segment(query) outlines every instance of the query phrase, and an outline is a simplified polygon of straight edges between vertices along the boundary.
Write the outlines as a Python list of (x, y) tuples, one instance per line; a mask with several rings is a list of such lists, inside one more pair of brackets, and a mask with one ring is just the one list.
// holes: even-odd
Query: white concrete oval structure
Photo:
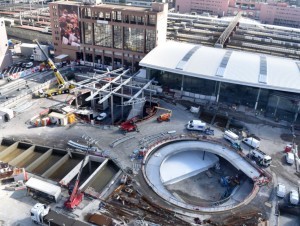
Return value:
[[(178, 140), (165, 142), (163, 145), (154, 147), (148, 152), (143, 162), (143, 171), (145, 178), (148, 183), (157, 194), (169, 202), (181, 207), (193, 210), (197, 210), (205, 212), (212, 212), (228, 210), (235, 208), (242, 204), (244, 202), (237, 203), (229, 202), (228, 205), (205, 207), (188, 204), (179, 200), (170, 192), (165, 187), (166, 184), (171, 184), (197, 174), (199, 172), (203, 171), (212, 166), (218, 161), (218, 157), (213, 154), (215, 154), (222, 157), (232, 164), (237, 169), (245, 173), (249, 178), (254, 179), (259, 177), (261, 173), (258, 169), (253, 166), (238, 153), (220, 144), (206, 141), (190, 140), (184, 139), (186, 140)], [(201, 166), (196, 164), (203, 157), (204, 151), (207, 158), (207, 163), (202, 162)], [(246, 198), (247, 199), (254, 198), (255, 194), (253, 194), (259, 190), (255, 185), (251, 195)]]

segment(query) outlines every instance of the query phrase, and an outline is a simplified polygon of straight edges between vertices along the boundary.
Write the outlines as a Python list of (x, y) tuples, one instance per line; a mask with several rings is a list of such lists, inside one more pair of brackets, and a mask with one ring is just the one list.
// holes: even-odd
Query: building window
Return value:
[(112, 27), (111, 25), (103, 24), (94, 24), (94, 29), (95, 45), (107, 47), (112, 47)]
[(144, 52), (144, 29), (124, 27), (124, 49), (136, 52)]
[(151, 50), (155, 48), (156, 44), (156, 36), (155, 32), (156, 34), (155, 30), (146, 30), (146, 53), (150, 52)]
[(114, 48), (121, 49), (122, 49), (122, 27), (120, 26), (114, 26)]
[(156, 23), (156, 15), (149, 15), (149, 19), (148, 24), (151, 25), (155, 25)]
[(92, 44), (92, 24), (90, 23), (85, 22), (84, 25), (84, 32), (85, 44)]

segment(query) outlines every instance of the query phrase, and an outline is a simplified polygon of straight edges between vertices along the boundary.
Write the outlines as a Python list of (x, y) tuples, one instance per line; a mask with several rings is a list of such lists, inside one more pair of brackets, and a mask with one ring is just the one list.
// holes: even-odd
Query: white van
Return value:
[(289, 202), (293, 205), (298, 205), (299, 201), (299, 195), (297, 191), (295, 190), (291, 190), (289, 196)]
[(189, 121), (186, 128), (189, 130), (205, 131), (206, 127), (206, 123), (205, 123), (200, 120), (192, 120), (190, 121)]
[(277, 188), (277, 192), (276, 193), (278, 197), (283, 198), (285, 197), (286, 192), (286, 188), (284, 184), (278, 183)]
[(294, 161), (295, 161), (294, 154), (290, 152), (289, 152), (287, 153), (286, 154), (286, 162), (291, 165), (293, 165)]
[(256, 149), (257, 147), (258, 149), (260, 145), (260, 141), (252, 137), (247, 137), (249, 138), (244, 138), (242, 141), (249, 146)]

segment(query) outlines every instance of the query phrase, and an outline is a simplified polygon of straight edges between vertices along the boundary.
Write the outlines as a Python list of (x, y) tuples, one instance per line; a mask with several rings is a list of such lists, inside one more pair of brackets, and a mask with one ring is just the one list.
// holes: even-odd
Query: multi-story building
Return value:
[(101, 67), (104, 65), (113, 68), (117, 68), (123, 66), (137, 69), (140, 60), (157, 45), (166, 41), (166, 34), (168, 5), (163, 3), (153, 2), (151, 8), (137, 7), (122, 5), (101, 4), (97, 5), (90, 5), (68, 1), (50, 2), (50, 9), (52, 32), (53, 43), (55, 47), (55, 55), (68, 54), (71, 59), (82, 60), (87, 64)]
[(12, 59), (11, 52), (9, 51), (7, 35), (5, 25), (4, 19), (2, 18), (0, 18), (0, 55), (0, 73), (5, 68), (11, 65), (12, 63)]
[(228, 6), (229, 4), (229, 0), (176, 0), (176, 10), (180, 13), (187, 13), (194, 12), (200, 14), (205, 13), (209, 13), (213, 15), (223, 16), (226, 15)]
[(226, 16), (233, 16), (237, 14), (241, 11), (243, 11), (243, 16), (260, 21), (264, 23), (285, 26), (296, 27), (300, 27), (300, 8), (294, 5), (290, 5), (286, 2), (279, 2), (271, 0), (206, 0), (176, 0), (176, 10), (181, 13), (190, 13), (194, 12), (199, 14), (206, 13), (210, 13), (211, 15)]
[(300, 7), (292, 6), (290, 6), (286, 3), (273, 3), (271, 4), (263, 4), (261, 5), (260, 14), (260, 21), (264, 23), (278, 25), (293, 27), (300, 28)]

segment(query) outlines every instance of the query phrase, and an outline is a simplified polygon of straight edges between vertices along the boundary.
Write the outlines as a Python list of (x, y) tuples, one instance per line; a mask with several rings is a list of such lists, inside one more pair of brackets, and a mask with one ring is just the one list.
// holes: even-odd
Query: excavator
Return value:
[(172, 115), (172, 110), (164, 108), (158, 107), (157, 106), (154, 108), (167, 111), (167, 113), (164, 113), (160, 115), (157, 119), (158, 122), (169, 121), (170, 121), (170, 119)]
[(74, 85), (67, 82), (65, 80), (60, 72), (59, 72), (54, 63), (47, 55), (41, 47), (37, 39), (33, 40), (37, 45), (47, 60), (46, 61), (46, 62), (53, 71), (58, 83), (58, 87), (52, 88), (50, 88), (46, 90), (39, 90), (38, 92), (38, 96), (41, 97), (49, 97), (60, 94), (69, 93), (71, 89), (75, 88), (75, 86)]

